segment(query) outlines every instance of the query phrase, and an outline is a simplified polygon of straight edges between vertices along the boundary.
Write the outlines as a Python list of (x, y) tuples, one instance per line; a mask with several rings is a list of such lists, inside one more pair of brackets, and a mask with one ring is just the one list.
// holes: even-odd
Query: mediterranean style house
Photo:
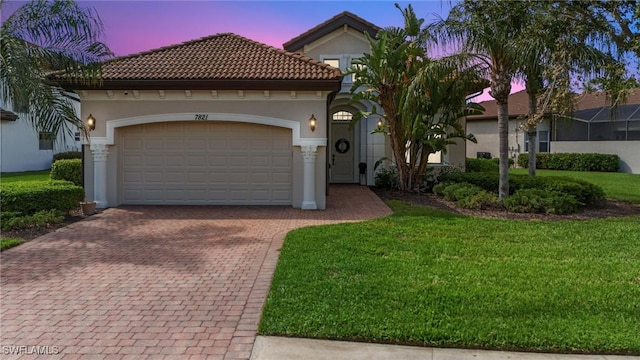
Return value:
[[(353, 80), (340, 72), (370, 49), (364, 33), (374, 36), (380, 28), (348, 12), (344, 12), (292, 39), (279, 49), (233, 34), (225, 33), (110, 60), (103, 64), (103, 83), (98, 87), (69, 85), (81, 98), (83, 119), (91, 118), (96, 126), (84, 148), (84, 178), (87, 199), (94, 199), (101, 208), (126, 204), (288, 205), (303, 209), (325, 209), (329, 183), (351, 183), (374, 184), (374, 163), (385, 156), (390, 157), (388, 141), (383, 134), (371, 134), (377, 127), (378, 118), (364, 119), (352, 127), (350, 123), (355, 111), (371, 109), (372, 104), (365, 102), (350, 104), (348, 92)], [(436, 154), (432, 161), (464, 165), (465, 152), (463, 144), (444, 155)]]
[[(574, 114), (567, 118), (553, 117), (537, 125), (537, 144), (529, 144), (527, 135), (520, 127), (521, 122), (520, 117), (526, 115), (528, 110), (528, 95), (524, 90), (510, 95), (509, 102), (509, 156), (515, 159), (519, 154), (528, 152), (530, 146), (536, 146), (536, 152), (569, 153), (592, 153), (615, 154), (620, 157), (620, 172), (640, 174), (640, 89), (635, 89), (625, 104), (619, 105), (615, 110), (608, 106), (605, 95), (601, 93), (581, 94), (576, 99)], [(467, 143), (466, 156), (472, 158), (485, 156), (498, 157), (497, 109), (496, 102), (492, 100), (479, 103), (486, 109), (483, 115), (467, 116), (466, 131), (475, 135), (477, 143)]]
[[(79, 131), (73, 136), (66, 134), (60, 134), (55, 138), (49, 133), (36, 131), (28, 120), (28, 115), (23, 113), (14, 113), (10, 106), (4, 105), (0, 107), (0, 155), (0, 172), (18, 172), (44, 170), (51, 168), (53, 155), (60, 152), (69, 151), (80, 151), (82, 146)], [(80, 100), (73, 94), (67, 93), (60, 96), (66, 96), (73, 104), (78, 117), (80, 114)]]

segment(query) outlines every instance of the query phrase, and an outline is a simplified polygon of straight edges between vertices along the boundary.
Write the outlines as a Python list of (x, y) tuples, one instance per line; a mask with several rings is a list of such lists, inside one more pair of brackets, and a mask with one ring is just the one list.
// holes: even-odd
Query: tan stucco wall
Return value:
[[(108, 121), (143, 116), (185, 113), (217, 113), (251, 115), (300, 122), (300, 138), (325, 138), (327, 133), (326, 92), (269, 92), (268, 96), (264, 91), (242, 93), (242, 98), (235, 92), (219, 92), (214, 100), (208, 91), (192, 91), (190, 99), (185, 98), (184, 92), (166, 92), (165, 99), (159, 99), (158, 91), (140, 91), (137, 99), (133, 96), (133, 92), (115, 91), (111, 94), (111, 99), (107, 99), (104, 91), (86, 92), (82, 102), (82, 118), (86, 119), (91, 113), (97, 121), (96, 129), (91, 132), (91, 137), (97, 139), (107, 136), (106, 125)], [(110, 206), (120, 205), (117, 186), (118, 182), (118, 131), (116, 127), (115, 134), (115, 144), (109, 146), (109, 155), (107, 161), (108, 177), (107, 200)], [(316, 201), (319, 208), (325, 209), (326, 162), (326, 149), (319, 146), (316, 161)], [(303, 164), (299, 146), (293, 146), (293, 185), (292, 198), (294, 207), (300, 207), (302, 202)], [(87, 199), (94, 199), (93, 182), (93, 161), (90, 149), (85, 147), (85, 186)], [(317, 122), (315, 131), (310, 131), (309, 120), (312, 113), (316, 116)], [(207, 121), (224, 121), (229, 119), (207, 119)]]
[(319, 60), (322, 55), (358, 54), (368, 53), (370, 50), (369, 45), (366, 41), (364, 35), (349, 27), (346, 33), (343, 27), (310, 44), (305, 45), (301, 52), (306, 56)]
[(620, 167), (619, 171), (627, 173), (640, 174), (640, 141), (574, 141), (554, 142), (552, 141), (550, 145), (552, 153), (589, 153), (612, 154), (617, 154), (620, 158)]
[[(495, 158), (499, 156), (499, 141), (497, 120), (467, 120), (466, 125), (467, 132), (472, 134), (477, 138), (477, 143), (467, 142), (466, 149), (466, 156), (470, 158), (476, 158), (478, 152), (490, 152), (491, 156)], [(521, 121), (512, 118), (509, 122), (508, 136), (509, 146), (509, 156), (513, 158), (521, 153), (525, 153), (525, 135), (523, 131), (519, 129)], [(549, 126), (547, 122), (538, 124), (537, 131), (549, 131)], [(539, 144), (536, 144), (536, 150), (539, 151)]]

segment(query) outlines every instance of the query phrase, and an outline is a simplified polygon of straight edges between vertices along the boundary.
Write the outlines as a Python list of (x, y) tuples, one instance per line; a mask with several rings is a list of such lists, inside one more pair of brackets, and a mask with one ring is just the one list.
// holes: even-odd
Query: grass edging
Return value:
[(512, 221), (466, 217), (391, 201), (395, 214), (385, 218), (359, 223), (320, 226), (295, 230), (287, 235), (274, 276), (259, 328), (259, 334), (428, 346), (568, 353), (616, 354), (640, 354), (640, 303), (640, 267), (637, 262), (640, 245), (632, 236), (640, 232), (640, 217), (601, 220), (548, 222)]

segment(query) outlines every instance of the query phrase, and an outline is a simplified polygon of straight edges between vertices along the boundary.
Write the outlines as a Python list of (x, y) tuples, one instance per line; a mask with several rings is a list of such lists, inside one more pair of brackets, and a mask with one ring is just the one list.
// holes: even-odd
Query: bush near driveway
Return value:
[(64, 180), (69, 181), (73, 183), (78, 186), (82, 186), (82, 159), (64, 159), (56, 161), (52, 164), (51, 175), (51, 179), (56, 180)]
[(68, 181), (54, 180), (49, 181), (37, 181), (6, 183), (1, 184), (0, 189), (0, 206), (4, 212), (18, 212), (24, 215), (31, 215), (39, 211), (46, 210), (57, 210), (63, 213), (66, 213), (79, 207), (79, 202), (84, 199), (84, 189)]
[(394, 215), (368, 222), (310, 227), (289, 232), (284, 242), (259, 328), (259, 334), (416, 345), (567, 353), (640, 354), (640, 266), (638, 262), (640, 217), (578, 221), (537, 222), (466, 217), (398, 202), (390, 202)]
[(3, 251), (21, 244), (25, 241), (24, 240), (17, 238), (0, 238), (0, 251)]
[(82, 152), (78, 151), (67, 151), (69, 152), (64, 152), (58, 153), (53, 155), (53, 162), (55, 162), (59, 160), (68, 159), (82, 159)]

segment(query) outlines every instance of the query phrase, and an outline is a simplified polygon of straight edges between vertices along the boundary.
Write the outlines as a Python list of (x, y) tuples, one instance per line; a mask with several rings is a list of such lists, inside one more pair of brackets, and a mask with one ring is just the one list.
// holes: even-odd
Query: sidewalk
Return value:
[(536, 360), (623, 360), (640, 359), (639, 356), (585, 355), (549, 354), (538, 353), (506, 352), (479, 350), (447, 349), (362, 343), (294, 338), (258, 336), (254, 344), (251, 360), (388, 360), (491, 360), (495, 359)]

